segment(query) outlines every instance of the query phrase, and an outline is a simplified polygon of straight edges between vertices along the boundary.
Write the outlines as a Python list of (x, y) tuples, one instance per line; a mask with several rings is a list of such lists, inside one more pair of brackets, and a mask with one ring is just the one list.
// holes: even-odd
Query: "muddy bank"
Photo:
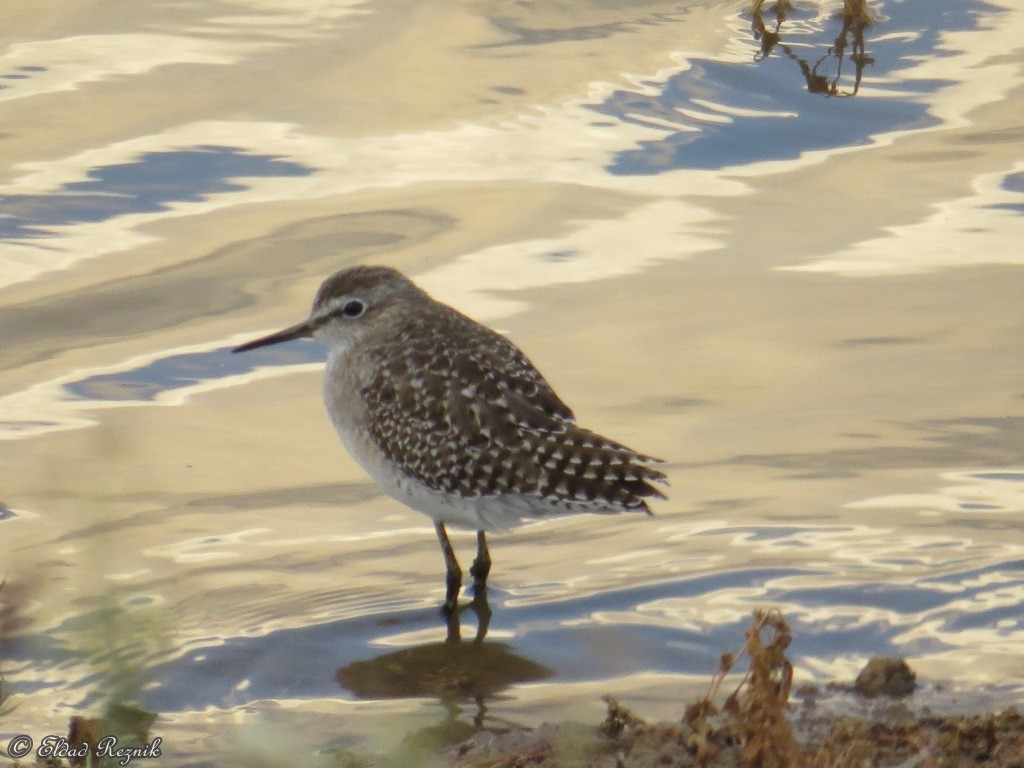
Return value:
[[(810, 686), (791, 696), (793, 669), (785, 654), (792, 638), (787, 623), (778, 611), (756, 612), (739, 653), (726, 653), (705, 697), (688, 705), (677, 722), (650, 723), (609, 697), (607, 718), (595, 728), (577, 724), (544, 725), (538, 728), (478, 733), (447, 752), (447, 764), (464, 768), (522, 768), (526, 766), (616, 768), (653, 768), (663, 766), (686, 768), (784, 768), (943, 767), (1024, 768), (1024, 716), (1016, 709), (974, 715), (934, 716), (903, 703), (916, 687), (916, 675), (904, 659), (872, 658), (851, 685), (836, 683), (823, 690)], [(865, 716), (852, 716), (829, 705), (830, 698), (851, 694), (874, 703)], [(719, 703), (726, 675), (735, 670), (744, 656), (749, 665), (740, 684)]]

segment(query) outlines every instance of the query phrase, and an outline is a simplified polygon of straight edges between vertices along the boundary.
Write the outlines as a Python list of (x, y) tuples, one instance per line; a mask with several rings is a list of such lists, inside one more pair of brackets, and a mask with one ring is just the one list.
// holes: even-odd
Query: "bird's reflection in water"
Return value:
[[(769, 29), (761, 15), (765, 0), (754, 0), (752, 11), (752, 27), (755, 38), (761, 42), (760, 52), (755, 56), (755, 60), (761, 61), (769, 57), (775, 46), (799, 66), (809, 92), (822, 95), (843, 97), (856, 95), (860, 87), (865, 67), (875, 61), (866, 54), (864, 31), (872, 21), (865, 0), (844, 0), (843, 7), (839, 14), (842, 24), (841, 29), (830, 48), (812, 64), (797, 54), (792, 46), (782, 42), (782, 27), (793, 7), (791, 0), (777, 0), (773, 7), (775, 18), (774, 29)], [(849, 57), (855, 67), (852, 90), (844, 90), (839, 86), (843, 73), (847, 46), (851, 46)], [(824, 73), (833, 60), (835, 69), (834, 73)]]
[[(441, 726), (445, 741), (465, 738), (466, 724), (458, 723), (459, 705), (470, 700), (476, 704), (471, 730), (483, 727), (488, 700), (512, 685), (546, 679), (554, 675), (553, 670), (513, 653), (507, 643), (485, 641), (492, 614), (485, 591), (480, 591), (473, 600), (444, 618), (446, 625), (446, 640), (387, 653), (372, 659), (355, 662), (337, 670), (336, 679), (341, 686), (359, 698), (377, 698), (436, 697), (446, 708), (447, 716)], [(478, 621), (473, 639), (463, 639), (461, 622), (466, 613), (472, 613)]]

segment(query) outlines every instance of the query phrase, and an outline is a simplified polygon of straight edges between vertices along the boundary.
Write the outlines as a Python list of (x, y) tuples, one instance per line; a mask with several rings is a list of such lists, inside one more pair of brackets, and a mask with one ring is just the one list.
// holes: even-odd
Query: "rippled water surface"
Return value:
[[(886, 0), (871, 6), (871, 26), (844, 25), (839, 2), (800, 2), (788, 10), (731, 2), (542, 3), (243, 0), (133, 4), (56, 0), (45, 15), (25, 0), (6, 0), (0, 39), (0, 562), (6, 577), (2, 674), (16, 711), (0, 718), (0, 735), (64, 733), (69, 715), (100, 711), (106, 696), (124, 694), (157, 713), (166, 756), (198, 765), (227, 750), (386, 749), (405, 734), (444, 722), (520, 722), (596, 716), (608, 691), (649, 713), (675, 715), (741, 635), (754, 607), (778, 605), (794, 627), (792, 657), (803, 682), (851, 678), (869, 655), (906, 655), (927, 691), (943, 685), (948, 701), (992, 706), (1019, 700), (1024, 681), (1024, 120), (1024, 9), (1015, 1)], [(542, 522), (492, 539), (491, 624), (483, 646), (444, 644), (442, 563), (430, 521), (383, 496), (343, 451), (320, 404), (321, 346), (303, 341), (233, 357), (235, 343), (304, 318), (319, 282), (335, 269), (364, 261), (401, 267), (436, 296), (512, 336), (588, 426), (668, 461), (672, 497), (649, 519), (586, 516)], [(453, 699), (450, 667), (474, 683)], [(474, 539), (459, 533), (454, 542), (468, 565)], [(478, 632), (467, 612), (462, 637)]]

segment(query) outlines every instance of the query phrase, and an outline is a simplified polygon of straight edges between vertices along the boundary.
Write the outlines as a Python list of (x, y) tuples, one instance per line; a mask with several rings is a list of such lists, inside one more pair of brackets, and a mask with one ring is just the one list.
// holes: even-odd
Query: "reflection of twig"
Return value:
[[(801, 71), (809, 92), (822, 95), (843, 97), (855, 95), (859, 92), (864, 68), (875, 61), (866, 54), (864, 32), (871, 22), (866, 0), (844, 0), (840, 15), (842, 27), (832, 46), (812, 65), (805, 59), (797, 55), (792, 48), (781, 41), (781, 28), (792, 8), (791, 0), (778, 0), (774, 5), (775, 20), (774, 29), (768, 29), (762, 16), (762, 10), (765, 0), (754, 0), (752, 8), (752, 28), (755, 39), (761, 42), (760, 50), (754, 56), (754, 61), (761, 61), (767, 58), (776, 47), (797, 64)], [(839, 87), (847, 47), (853, 37), (850, 58), (855, 67), (853, 91), (842, 91)], [(831, 79), (826, 75), (819, 73), (819, 68), (833, 56), (837, 62), (836, 75)]]
[(755, 61), (760, 61), (768, 57), (774, 47), (780, 40), (779, 30), (782, 24), (786, 20), (787, 14), (791, 7), (789, 0), (778, 0), (775, 5), (776, 22), (774, 31), (769, 31), (764, 24), (761, 14), (761, 10), (764, 0), (755, 0), (752, 10), (753, 18), (753, 30), (755, 39), (761, 41), (761, 51), (755, 55)]
[(834, 88), (841, 74), (844, 51), (847, 44), (848, 35), (852, 33), (853, 39), (851, 58), (855, 65), (855, 74), (854, 87), (851, 93), (838, 95), (855, 95), (859, 90), (864, 68), (867, 64), (874, 63), (874, 59), (866, 55), (865, 50), (864, 30), (870, 24), (871, 19), (866, 6), (866, 0), (844, 0), (844, 6), (841, 15), (843, 26), (833, 45), (829, 50), (830, 54), (835, 55), (839, 63), (837, 75), (833, 84)]
[(844, 7), (841, 13), (844, 19), (848, 18), (852, 21), (856, 22), (862, 29), (871, 23), (871, 17), (868, 11), (866, 0), (844, 0)]

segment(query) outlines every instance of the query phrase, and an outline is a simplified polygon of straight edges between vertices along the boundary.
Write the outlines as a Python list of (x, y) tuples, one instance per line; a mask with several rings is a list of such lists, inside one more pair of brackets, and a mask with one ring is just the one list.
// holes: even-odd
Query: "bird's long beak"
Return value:
[(314, 327), (309, 321), (305, 321), (272, 334), (243, 344), (233, 349), (233, 353), (243, 352), (262, 347), (276, 344), (299, 338), (311, 337)]

